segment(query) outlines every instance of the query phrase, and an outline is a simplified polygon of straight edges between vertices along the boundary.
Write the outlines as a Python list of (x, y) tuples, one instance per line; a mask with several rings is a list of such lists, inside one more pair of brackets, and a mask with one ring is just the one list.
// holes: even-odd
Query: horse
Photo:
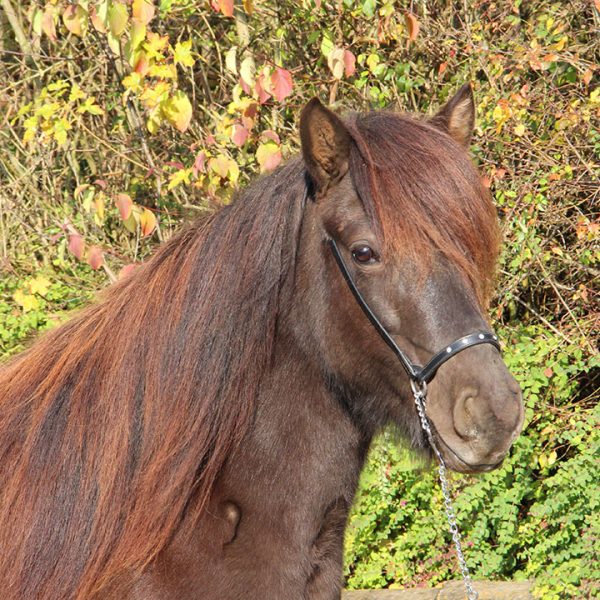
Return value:
[[(313, 98), (303, 109), (299, 125), (301, 153), (274, 172), (257, 179), (230, 204), (183, 228), (132, 274), (108, 288), (102, 298), (4, 364), (0, 371), (0, 584), (4, 600), (28, 599), (69, 600), (231, 600), (235, 599), (332, 600), (341, 598), (343, 534), (359, 478), (372, 439), (384, 426), (393, 425), (417, 451), (432, 455), (412, 401), (410, 379), (361, 309), (335, 261), (338, 257), (380, 324), (414, 364), (424, 364), (436, 350), (475, 330), (489, 331), (486, 311), (493, 289), (500, 235), (492, 200), (467, 152), (476, 117), (471, 87), (467, 83), (431, 119), (383, 110), (339, 116)], [(449, 467), (459, 472), (483, 472), (498, 467), (523, 425), (521, 391), (493, 345), (482, 344), (470, 346), (440, 366), (429, 384), (426, 409), (437, 444)]]

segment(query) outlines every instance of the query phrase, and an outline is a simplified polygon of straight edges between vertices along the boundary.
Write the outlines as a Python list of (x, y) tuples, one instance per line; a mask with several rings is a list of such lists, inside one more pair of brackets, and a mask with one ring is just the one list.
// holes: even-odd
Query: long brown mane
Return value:
[[(296, 160), (253, 185), (232, 205), (184, 230), (161, 248), (155, 257), (130, 277), (109, 289), (102, 301), (43, 338), (0, 370), (0, 586), (12, 598), (87, 598), (125, 574), (142, 570), (169, 542), (187, 510), (202, 511), (223, 463), (249, 427), (262, 374), (267, 370), (276, 338), (278, 317), (286, 312), (286, 282), (295, 263), (305, 187), (303, 163)], [(367, 209), (389, 243), (421, 257), (440, 250), (476, 284), (485, 288), (497, 248), (494, 210), (472, 166), (448, 137), (427, 124), (389, 114), (372, 114), (349, 119), (355, 142), (349, 169)]]
[[(159, 250), (156, 256), (131, 277), (108, 290), (105, 300), (47, 336), (0, 371), (0, 562), (0, 587), (16, 592), (10, 597), (28, 598), (89, 597), (93, 592), (127, 570), (139, 569), (152, 560), (173, 534), (194, 492), (201, 508), (226, 457), (242, 436), (252, 413), (257, 387), (272, 350), (283, 281), (294, 260), (304, 182), (298, 160), (247, 190), (239, 201), (182, 232)], [(22, 540), (16, 553), (12, 550), (15, 540)]]
[(440, 253), (461, 272), (475, 291), (481, 303), (485, 305), (491, 293), (500, 241), (495, 208), (489, 194), (466, 152), (449, 136), (432, 124), (386, 112), (375, 112), (353, 118), (349, 124), (356, 145), (351, 153), (350, 168), (354, 183), (374, 224), (379, 227), (387, 250), (412, 256), (417, 262), (426, 263), (436, 252)]

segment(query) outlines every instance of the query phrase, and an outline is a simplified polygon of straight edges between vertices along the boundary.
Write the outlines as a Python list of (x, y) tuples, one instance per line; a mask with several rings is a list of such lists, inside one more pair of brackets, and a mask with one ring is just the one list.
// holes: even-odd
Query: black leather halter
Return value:
[(329, 244), (338, 266), (357, 302), (378, 333), (395, 354), (411, 380), (420, 387), (430, 382), (441, 365), (454, 356), (467, 348), (484, 343), (490, 344), (500, 350), (500, 345), (496, 335), (486, 331), (476, 331), (453, 342), (445, 348), (437, 353), (422, 367), (413, 363), (399, 347), (371, 309), (357, 287), (343, 259), (335, 240), (329, 239)]

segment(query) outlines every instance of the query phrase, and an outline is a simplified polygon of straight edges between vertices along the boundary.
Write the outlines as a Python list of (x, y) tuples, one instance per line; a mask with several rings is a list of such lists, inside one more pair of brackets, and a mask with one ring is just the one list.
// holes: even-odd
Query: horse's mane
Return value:
[(89, 598), (96, 590), (131, 570), (144, 568), (169, 541), (193, 496), (195, 508), (202, 508), (221, 466), (244, 432), (252, 415), (257, 388), (272, 351), (283, 283), (294, 262), (305, 186), (302, 163), (297, 160), (249, 187), (235, 203), (185, 229), (162, 247), (154, 258), (125, 280), (109, 288), (102, 302), (85, 310), (69, 323), (51, 332), (0, 370), (0, 588), (11, 598)]
[(355, 144), (350, 157), (350, 172), (367, 212), (383, 239), (386, 250), (411, 256), (418, 263), (430, 263), (435, 253), (441, 254), (462, 274), (476, 294), (481, 304), (486, 306), (492, 291), (500, 240), (496, 212), (489, 192), (485, 187), (467, 152), (448, 135), (437, 127), (425, 121), (382, 111), (356, 115), (348, 123)]
[[(63, 326), (46, 334), (34, 346), (0, 368), (0, 588), (8, 598), (89, 598), (127, 573), (140, 572), (168, 544), (185, 514), (202, 512), (225, 460), (244, 435), (251, 420), (262, 373), (267, 370), (274, 345), (278, 315), (285, 302), (285, 283), (294, 267), (306, 184), (302, 162), (298, 159), (250, 186), (233, 204), (187, 228), (167, 242), (148, 263), (107, 291), (104, 299)], [(420, 257), (439, 249), (475, 283), (487, 282), (496, 251), (495, 214), (472, 166), (450, 138), (427, 124), (383, 112), (348, 119), (355, 143), (349, 167), (367, 210), (389, 244)]]

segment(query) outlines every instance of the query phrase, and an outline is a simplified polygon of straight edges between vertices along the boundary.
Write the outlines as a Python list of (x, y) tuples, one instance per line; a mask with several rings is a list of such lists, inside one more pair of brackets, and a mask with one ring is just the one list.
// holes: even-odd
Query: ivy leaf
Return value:
[(108, 26), (111, 34), (117, 39), (126, 29), (128, 20), (128, 13), (125, 5), (117, 0), (113, 0), (113, 2), (109, 5), (107, 14)]
[(21, 290), (17, 290), (13, 295), (14, 301), (20, 306), (21, 306), (24, 312), (28, 312), (35, 309), (39, 308), (39, 301), (34, 295), (30, 294), (26, 294)]
[(146, 25), (154, 18), (155, 13), (155, 9), (154, 4), (152, 0), (133, 0), (132, 7), (132, 17), (134, 20)]
[(128, 194), (124, 193), (118, 193), (115, 199), (115, 203), (119, 211), (121, 219), (124, 221), (128, 219), (131, 214), (132, 210), (133, 203), (131, 198)]
[(175, 64), (180, 64), (187, 67), (193, 67), (195, 63), (195, 60), (192, 56), (192, 39), (186, 41), (177, 43), (173, 52), (173, 57)]
[(140, 225), (142, 236), (146, 237), (152, 234), (156, 227), (157, 223), (156, 218), (153, 212), (146, 208), (144, 208), (140, 216)]
[(101, 249), (96, 246), (93, 246), (89, 249), (87, 261), (89, 265), (90, 265), (92, 269), (97, 270), (103, 266), (104, 260), (104, 255)]
[(271, 77), (271, 87), (273, 95), (278, 101), (282, 101), (291, 94), (293, 87), (292, 77), (290, 72), (277, 66)]
[(186, 94), (182, 90), (178, 90), (163, 104), (163, 112), (168, 121), (182, 133), (186, 131), (191, 121), (192, 115), (192, 106)]
[(32, 294), (38, 294), (42, 297), (46, 295), (49, 289), (51, 282), (46, 278), (40, 275), (29, 282), (29, 287)]

